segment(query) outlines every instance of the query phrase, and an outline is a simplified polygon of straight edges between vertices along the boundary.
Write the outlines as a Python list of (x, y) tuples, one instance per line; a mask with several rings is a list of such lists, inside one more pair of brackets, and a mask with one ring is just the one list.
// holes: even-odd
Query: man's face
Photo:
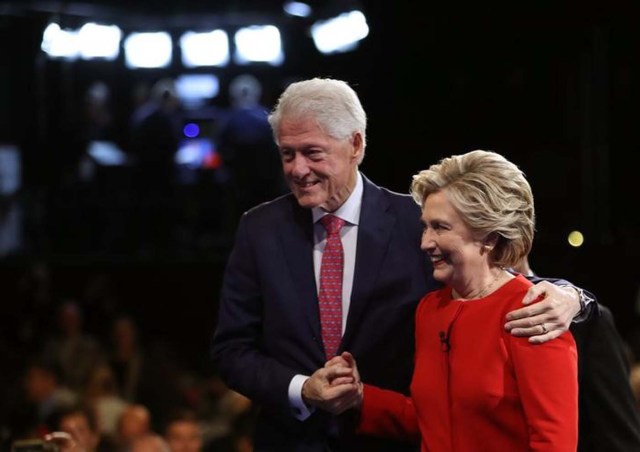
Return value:
[(334, 211), (346, 201), (356, 184), (358, 162), (363, 152), (362, 134), (356, 133), (348, 140), (338, 140), (326, 134), (313, 119), (307, 118), (297, 119), (282, 119), (279, 130), (279, 146), (285, 178), (292, 192), (301, 206), (307, 208), (320, 207), (329, 212)]

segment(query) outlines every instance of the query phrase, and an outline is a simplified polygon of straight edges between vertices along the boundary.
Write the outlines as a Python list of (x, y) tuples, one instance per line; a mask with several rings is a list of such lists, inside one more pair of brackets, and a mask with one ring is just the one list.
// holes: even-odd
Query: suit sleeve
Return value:
[(418, 442), (420, 437), (416, 411), (411, 398), (400, 393), (365, 384), (363, 401), (358, 429), (360, 433)]
[(517, 382), (529, 431), (530, 451), (575, 451), (577, 446), (578, 432), (578, 396), (577, 353), (575, 341), (568, 331), (555, 340), (538, 345), (530, 344), (526, 338), (510, 337), (512, 358)]
[(580, 444), (590, 450), (604, 450), (612, 452), (640, 451), (640, 414), (629, 381), (629, 368), (623, 341), (616, 328), (612, 314), (605, 306), (599, 306), (600, 314), (581, 324), (572, 327), (579, 353), (580, 412)]
[(290, 412), (288, 397), (288, 386), (296, 372), (263, 352), (261, 346), (263, 331), (262, 303), (261, 287), (248, 231), (246, 214), (241, 220), (238, 227), (235, 244), (226, 266), (221, 293), (217, 324), (212, 341), (212, 358), (222, 378), (229, 387), (259, 403)]
[(536, 284), (542, 281), (547, 281), (558, 286), (569, 286), (581, 291), (582, 296), (580, 301), (582, 310), (573, 318), (573, 323), (580, 323), (588, 319), (593, 315), (597, 314), (599, 305), (598, 305), (596, 297), (590, 292), (575, 285), (570, 282), (563, 279), (553, 278), (546, 278), (535, 275), (524, 275), (531, 283)]

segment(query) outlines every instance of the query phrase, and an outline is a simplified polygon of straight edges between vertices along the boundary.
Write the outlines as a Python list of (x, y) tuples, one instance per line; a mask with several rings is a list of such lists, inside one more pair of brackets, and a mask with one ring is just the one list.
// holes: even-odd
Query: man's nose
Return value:
[(301, 155), (296, 154), (293, 159), (290, 163), (291, 163), (292, 174), (296, 177), (301, 177), (305, 175), (309, 172), (309, 167), (305, 157)]

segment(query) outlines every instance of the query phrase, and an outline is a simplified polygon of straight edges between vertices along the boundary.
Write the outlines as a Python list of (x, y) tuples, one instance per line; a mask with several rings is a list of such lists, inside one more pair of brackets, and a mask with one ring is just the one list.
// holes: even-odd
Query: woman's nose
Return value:
[(424, 252), (430, 249), (433, 249), (435, 246), (432, 236), (431, 230), (429, 228), (425, 228), (423, 231), (421, 241), (421, 248)]

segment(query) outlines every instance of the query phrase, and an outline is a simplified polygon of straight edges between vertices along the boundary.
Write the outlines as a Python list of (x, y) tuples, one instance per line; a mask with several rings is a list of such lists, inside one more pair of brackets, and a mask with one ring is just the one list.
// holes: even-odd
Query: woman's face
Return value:
[(427, 253), (433, 266), (433, 275), (435, 279), (455, 288), (460, 285), (467, 286), (470, 280), (477, 274), (477, 270), (488, 264), (488, 254), (483, 251), (483, 242), (474, 238), (472, 231), (457, 212), (448, 198), (445, 190), (428, 195), (423, 204), (421, 220), (424, 226), (421, 244), (421, 249)]

